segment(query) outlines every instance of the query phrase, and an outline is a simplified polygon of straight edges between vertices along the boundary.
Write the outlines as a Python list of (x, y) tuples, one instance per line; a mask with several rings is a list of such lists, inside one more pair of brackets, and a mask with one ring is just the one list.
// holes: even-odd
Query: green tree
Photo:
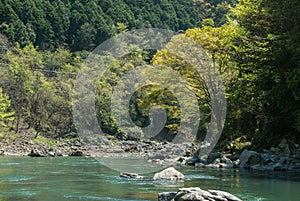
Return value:
[(11, 124), (14, 119), (14, 112), (10, 109), (11, 105), (9, 97), (7, 95), (3, 94), (2, 88), (0, 86), (0, 134), (6, 133), (11, 126), (12, 126)]
[[(292, 0), (284, 3), (284, 7), (279, 1), (257, 0), (241, 0), (233, 11), (233, 13), (236, 18), (237, 27), (240, 33), (233, 39), (236, 49), (236, 54), (232, 56), (238, 67), (238, 83), (235, 95), (237, 102), (244, 103), (239, 110), (239, 119), (241, 125), (249, 125), (238, 129), (243, 132), (259, 147), (267, 144), (271, 146), (275, 145), (284, 137), (289, 137), (295, 139), (299, 138), (299, 117), (299, 100), (297, 97), (299, 82), (296, 77), (299, 77), (299, 48), (294, 47), (299, 43), (299, 32), (294, 30), (299, 30), (299, 25), (295, 20), (299, 19), (299, 13), (294, 11), (299, 10), (299, 4)], [(293, 17), (289, 14), (293, 13)]]

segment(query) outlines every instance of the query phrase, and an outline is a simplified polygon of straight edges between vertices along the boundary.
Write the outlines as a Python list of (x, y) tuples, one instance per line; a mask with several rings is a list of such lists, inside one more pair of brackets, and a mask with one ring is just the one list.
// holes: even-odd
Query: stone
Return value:
[(232, 161), (237, 161), (239, 159), (240, 155), (238, 154), (232, 154), (225, 156), (230, 159)]
[(195, 156), (187, 159), (185, 164), (188, 165), (194, 166), (196, 163), (204, 162), (200, 160), (198, 156)]
[(287, 171), (287, 167), (284, 165), (280, 163), (277, 163), (273, 165), (272, 168), (274, 171)]
[(264, 153), (260, 155), (263, 157), (264, 161), (264, 163), (265, 165), (270, 163), (273, 162), (272, 157), (273, 156), (268, 153)]
[(127, 178), (141, 179), (145, 178), (144, 177), (136, 173), (134, 173), (122, 172), (121, 174), (120, 172), (120, 177)]
[(199, 193), (188, 193), (183, 195), (179, 198), (177, 198), (177, 195), (174, 200), (189, 201), (208, 201), (202, 197)]
[(176, 195), (175, 196), (172, 201), (174, 200), (187, 201), (191, 200), (194, 201), (203, 201), (205, 200), (203, 196), (203, 190), (197, 187), (194, 187), (190, 188), (180, 188)]
[(240, 167), (243, 168), (250, 168), (252, 166), (259, 164), (264, 164), (264, 158), (258, 153), (254, 151), (250, 151), (247, 150), (243, 151), (239, 159), (240, 161)]
[(178, 192), (161, 192), (163, 193), (159, 193), (158, 196), (158, 201), (170, 201), (174, 198), (177, 193)]
[(279, 154), (280, 152), (281, 151), (277, 148), (273, 147), (271, 147), (269, 151), (269, 153), (274, 154)]
[(227, 192), (216, 190), (208, 190), (208, 192), (209, 192), (213, 195), (219, 196), (223, 198), (225, 198), (229, 201), (242, 201), (242, 200), (231, 194)]
[(217, 159), (223, 158), (224, 155), (222, 153), (218, 152), (212, 152), (208, 155), (207, 159), (207, 163), (209, 164), (212, 163)]
[(221, 168), (219, 164), (209, 164), (204, 167), (213, 168)]
[(182, 180), (184, 179), (184, 175), (175, 169), (176, 168), (171, 167), (169, 168), (168, 168), (160, 172), (155, 174), (153, 178), (153, 180)]
[(5, 154), (5, 150), (4, 149), (0, 149), (0, 156), (4, 156)]
[(233, 168), (238, 168), (240, 164), (240, 160), (238, 159), (231, 164), (233, 164)]
[(220, 163), (231, 164), (232, 162), (230, 159), (225, 156), (224, 155), (221, 159), (220, 157)]
[(169, 192), (159, 193), (158, 197), (158, 201), (243, 201), (231, 194), (223, 191), (213, 190), (206, 191), (201, 189), (197, 187), (193, 187), (191, 188), (180, 188), (177, 193), (171, 192)]
[(82, 151), (78, 150), (74, 151), (68, 156), (84, 156), (84, 153)]
[(183, 164), (185, 164), (186, 160), (186, 158), (185, 157), (181, 157), (177, 159), (177, 161)]
[(207, 166), (205, 164), (201, 163), (196, 163), (195, 166), (195, 168), (205, 168)]
[(29, 152), (28, 156), (33, 157), (46, 157), (46, 155), (45, 155), (38, 150), (36, 149), (32, 149), (30, 153)]
[(279, 144), (277, 148), (278, 148), (280, 152), (287, 155), (291, 155), (295, 153), (296, 149), (296, 145), (292, 142), (288, 140), (284, 139), (283, 139), (280, 144)]

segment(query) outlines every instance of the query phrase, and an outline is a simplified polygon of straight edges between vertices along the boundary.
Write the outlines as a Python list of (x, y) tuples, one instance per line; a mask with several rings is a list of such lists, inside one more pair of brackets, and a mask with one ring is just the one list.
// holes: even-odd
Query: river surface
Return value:
[(34, 158), (0, 157), (0, 201), (67, 201), (90, 200), (113, 201), (135, 201), (157, 200), (157, 193), (165, 191), (176, 191), (180, 187), (199, 187), (205, 190), (214, 189), (227, 191), (245, 200), (252, 201), (300, 201), (300, 175), (296, 173), (276, 172), (254, 172), (235, 170), (229, 170), (182, 168), (176, 168), (186, 176), (185, 182), (171, 182), (151, 181), (152, 173), (147, 174), (148, 179), (139, 180), (119, 178), (119, 172), (109, 169), (100, 162), (92, 158), (76, 157), (46, 158)]

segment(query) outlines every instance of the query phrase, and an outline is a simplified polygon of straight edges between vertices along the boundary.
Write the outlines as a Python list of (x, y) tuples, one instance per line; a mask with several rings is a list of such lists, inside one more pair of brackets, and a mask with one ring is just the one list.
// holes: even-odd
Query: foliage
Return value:
[(57, 145), (57, 141), (50, 138), (47, 138), (43, 136), (38, 136), (38, 137), (30, 141), (32, 142), (30, 143), (39, 144), (50, 146), (54, 146)]
[[(98, 87), (96, 91), (96, 106), (97, 116), (104, 132), (114, 136), (122, 136), (125, 132), (116, 125), (116, 118), (112, 114), (110, 105), (112, 89), (126, 72), (140, 66), (148, 67), (148, 64), (158, 64), (175, 70), (185, 79), (198, 100), (200, 110), (205, 114), (200, 123), (199, 132), (203, 132), (208, 127), (211, 105), (209, 95), (202, 77), (198, 75), (192, 67), (181, 58), (168, 52), (166, 48), (175, 47), (177, 41), (180, 45), (181, 37), (189, 37), (205, 49), (222, 76), (226, 88), (227, 108), (227, 116), (221, 144), (228, 147), (232, 141), (234, 146), (251, 144), (257, 148), (274, 145), (286, 137), (300, 141), (300, 69), (299, 65), (300, 51), (299, 47), (300, 19), (299, 13), (300, 7), (298, 0), (288, 0), (284, 2), (277, 0), (252, 0), (226, 1), (213, 0), (175, 1), (165, 0), (160, 1), (106, 0), (101, 1), (59, 0), (2, 0), (0, 4), (0, 73), (1, 77), (0, 110), (1, 125), (11, 127), (9, 122), (13, 121), (12, 127), (17, 132), (21, 132), (21, 128), (33, 128), (38, 135), (62, 136), (75, 131), (72, 119), (71, 93), (76, 74), (84, 58), (87, 54), (92, 48), (115, 34), (136, 28), (155, 27), (170, 29), (180, 32), (170, 42), (165, 49), (149, 52), (140, 49), (112, 63), (103, 77), (99, 78)], [(129, 108), (131, 117), (135, 124), (144, 127), (150, 123), (149, 108), (156, 105), (161, 105), (166, 108), (168, 119), (164, 129), (171, 133), (176, 133), (180, 119), (180, 109), (176, 97), (168, 90), (159, 86), (149, 84), (135, 93), (132, 97)], [(162, 79), (167, 76), (167, 70), (161, 73)], [(128, 92), (124, 91), (123, 97)]]
[(200, 16), (201, 22), (202, 20), (201, 25), (208, 25), (207, 22), (211, 22), (208, 24), (214, 26), (219, 27), (226, 23), (227, 21), (226, 17), (232, 7), (234, 7), (238, 1), (239, 0), (194, 0), (198, 12)]
[(94, 0), (85, 1), (75, 0), (16, 0), (4, 0), (0, 2), (0, 33), (4, 34), (12, 42), (18, 42), (23, 47), (31, 43), (43, 50), (49, 49), (53, 50), (59, 47), (65, 47), (70, 48), (74, 51), (83, 50), (90, 50), (116, 33), (120, 27), (118, 23), (122, 23), (130, 29), (136, 28), (151, 27), (170, 29), (175, 31), (180, 30), (184, 30), (191, 27), (197, 26), (199, 18), (191, 0), (185, 1), (174, 0), (154, 1), (149, 0), (145, 1), (119, 0), (106, 0), (102, 1)]
[(52, 134), (61, 135), (73, 131), (72, 123), (71, 94), (73, 79), (80, 64), (79, 59), (66, 50), (59, 49), (55, 52), (41, 52), (31, 44), (21, 49), (18, 45), (12, 50), (6, 52), (3, 56), (5, 64), (2, 68), (2, 73), (3, 89), (11, 98), (11, 106), (16, 113), (14, 121), (14, 131), (19, 132), (21, 127), (33, 128), (38, 134)]
[(11, 123), (14, 119), (14, 112), (10, 110), (10, 101), (8, 96), (4, 94), (3, 93), (2, 88), (0, 88), (0, 134), (2, 134), (8, 131), (11, 125)]
[(233, 11), (237, 23), (239, 32), (233, 40), (235, 47), (235, 55), (232, 56), (232, 60), (236, 62), (238, 67), (238, 81), (233, 96), (239, 105), (234, 108), (240, 112), (236, 119), (242, 127), (240, 132), (244, 132), (257, 148), (267, 145), (273, 145), (281, 141), (283, 137), (289, 137), (299, 141), (299, 117), (299, 99), (295, 95), (299, 89), (299, 83), (297, 77), (299, 77), (299, 47), (299, 31), (299, 22), (300, 17), (298, 12), (293, 12), (299, 9), (299, 1), (289, 0), (283, 4), (279, 1), (259, 0), (241, 0)]

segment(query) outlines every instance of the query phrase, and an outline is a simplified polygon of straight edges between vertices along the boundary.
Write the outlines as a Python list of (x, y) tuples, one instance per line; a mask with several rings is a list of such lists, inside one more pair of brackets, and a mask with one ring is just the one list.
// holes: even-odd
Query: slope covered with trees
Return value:
[[(204, 48), (212, 59), (215, 67), (220, 71), (226, 88), (227, 108), (227, 116), (220, 145), (230, 151), (234, 151), (236, 145), (241, 145), (245, 142), (251, 142), (252, 146), (258, 149), (275, 145), (284, 138), (300, 141), (300, 49), (299, 0), (288, 0), (283, 4), (278, 0), (257, 0), (221, 1), (188, 1), (140, 1), (123, 0), (61, 1), (29, 1), (1, 1), (1, 12), (0, 40), (1, 86), (3, 91), (0, 95), (0, 123), (19, 133), (21, 128), (33, 128), (37, 135), (63, 136), (76, 131), (72, 121), (71, 93), (75, 78), (85, 53), (78, 50), (88, 50), (113, 35), (133, 28), (156, 27), (185, 31), (173, 38), (174, 42), (182, 36), (191, 38)], [(168, 53), (166, 48), (153, 53), (141, 49), (113, 63), (109, 68), (104, 78), (99, 79), (96, 97), (96, 109), (99, 122), (106, 133), (123, 137), (124, 132), (118, 127), (110, 109), (111, 87), (128, 71), (140, 65), (157, 64), (168, 66), (177, 71), (187, 80), (198, 99), (200, 109), (204, 114), (199, 127), (199, 134), (205, 133), (210, 119), (210, 100), (203, 79), (195, 74), (194, 69), (180, 58)], [(147, 86), (141, 90), (137, 90), (131, 100), (129, 109), (133, 121), (139, 126), (147, 126), (149, 122), (149, 107), (156, 104), (163, 105), (167, 110), (168, 119), (165, 128), (171, 134), (176, 133), (180, 120), (180, 110), (177, 99), (167, 90), (157, 86)], [(205, 6), (212, 7), (211, 12), (202, 12)], [(20, 45), (10, 45), (18, 41)], [(225, 16), (223, 12), (230, 12)], [(201, 21), (203, 26), (198, 26)]]
[(219, 27), (227, 22), (227, 15), (229, 12), (231, 8), (235, 7), (236, 3), (237, 5), (238, 0), (194, 0), (197, 11), (201, 20), (201, 24), (204, 25), (209, 25)]
[(143, 1), (121, 0), (91, 0), (87, 1), (75, 0), (4, 0), (0, 2), (0, 32), (6, 36), (12, 42), (19, 42), (22, 47), (31, 43), (43, 49), (54, 49), (58, 47), (65, 47), (70, 48), (74, 51), (81, 50), (90, 50), (94, 47), (117, 33), (122, 25), (130, 29), (136, 28), (151, 27), (170, 29), (175, 31), (180, 30), (184, 30), (198, 25), (199, 19), (195, 8), (192, 1), (167, 0), (159, 1), (153, 1), (149, 0)]

